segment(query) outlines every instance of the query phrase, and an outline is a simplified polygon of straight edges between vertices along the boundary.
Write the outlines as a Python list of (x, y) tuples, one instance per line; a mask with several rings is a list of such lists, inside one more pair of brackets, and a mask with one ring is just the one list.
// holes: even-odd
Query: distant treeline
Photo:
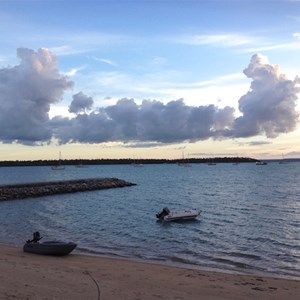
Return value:
[(0, 167), (23, 166), (51, 166), (59, 164), (67, 166), (68, 165), (106, 165), (114, 165), (137, 164), (141, 164), (145, 165), (150, 164), (177, 164), (188, 163), (192, 164), (207, 163), (251, 163), (259, 161), (251, 158), (237, 157), (217, 157), (215, 158), (193, 158), (182, 160), (184, 159), (138, 159), (140, 160), (132, 159), (79, 159), (51, 160), (39, 160), (23, 161), (19, 160), (13, 161), (0, 161)]

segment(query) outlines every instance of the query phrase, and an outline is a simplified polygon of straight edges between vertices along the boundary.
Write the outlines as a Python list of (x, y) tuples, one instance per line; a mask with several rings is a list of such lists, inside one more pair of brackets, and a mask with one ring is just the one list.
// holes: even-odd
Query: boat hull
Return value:
[(76, 248), (77, 244), (70, 242), (69, 243), (56, 241), (45, 241), (47, 242), (39, 243), (28, 243), (24, 244), (23, 249), (24, 253), (25, 252), (44, 255), (50, 255), (61, 256), (66, 255), (70, 253)]
[(198, 217), (200, 213), (200, 211), (195, 209), (190, 209), (192, 210), (187, 210), (170, 212), (170, 213), (162, 218), (163, 221), (168, 221), (166, 222), (173, 221), (179, 221), (192, 220)]
[(267, 165), (267, 162), (256, 162), (256, 165)]
[(57, 165), (59, 166), (52, 166), (51, 169), (54, 170), (63, 170), (66, 168), (63, 166)]

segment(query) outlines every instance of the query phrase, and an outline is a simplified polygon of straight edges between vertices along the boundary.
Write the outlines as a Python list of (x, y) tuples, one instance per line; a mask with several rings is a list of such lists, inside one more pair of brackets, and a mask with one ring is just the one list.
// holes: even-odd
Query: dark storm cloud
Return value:
[(284, 74), (280, 74), (278, 67), (269, 64), (259, 55), (253, 56), (249, 65), (244, 71), (245, 75), (252, 80), (251, 86), (248, 92), (239, 99), (239, 109), (242, 115), (235, 119), (233, 107), (220, 108), (214, 105), (198, 106), (187, 106), (182, 99), (165, 103), (154, 100), (144, 100), (140, 105), (133, 99), (120, 99), (115, 105), (99, 108), (93, 108), (94, 100), (82, 92), (75, 94), (68, 110), (76, 115), (71, 119), (59, 116), (49, 119), (50, 106), (60, 101), (65, 91), (72, 86), (72, 82), (59, 73), (55, 57), (47, 49), (40, 49), (36, 52), (28, 49), (18, 49), (19, 65), (14, 67), (0, 69), (0, 140), (4, 142), (16, 142), (26, 144), (34, 144), (50, 141), (53, 137), (63, 144), (75, 142), (90, 143), (99, 143), (111, 141), (118, 141), (135, 145), (139, 143), (145, 144), (149, 143), (166, 144), (179, 143), (185, 141), (194, 142), (211, 138), (218, 139), (228, 138), (247, 137), (262, 135), (273, 138), (282, 133), (293, 131), (296, 127), (299, 117), (296, 107), (299, 80), (289, 81)]
[(46, 49), (40, 49), (36, 52), (29, 49), (21, 48), (17, 50), (17, 55), (20, 60), (20, 65), (13, 67), (0, 69), (0, 140), (4, 142), (17, 142), (25, 144), (32, 144), (44, 141), (48, 141), (52, 136), (52, 132), (49, 122), (49, 115), (50, 105), (58, 102), (64, 94), (64, 91), (72, 86), (72, 82), (68, 81), (66, 77), (60, 75), (55, 57)]

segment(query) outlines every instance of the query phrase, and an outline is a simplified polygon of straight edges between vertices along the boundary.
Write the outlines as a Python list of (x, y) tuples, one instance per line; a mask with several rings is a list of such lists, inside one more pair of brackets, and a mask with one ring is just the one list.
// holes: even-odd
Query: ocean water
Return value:
[[(68, 165), (65, 170), (54, 171), (49, 167), (22, 167), (0, 168), (0, 184), (68, 179), (111, 177), (117, 177), (137, 184), (136, 186), (96, 191), (0, 202), (0, 243), (14, 244), (21, 247), (34, 231), (39, 231), (45, 240), (57, 239), (76, 242), (78, 246), (76, 252), (122, 257), (166, 264), (174, 264), (178, 266), (229, 272), (300, 278), (300, 163), (279, 164), (275, 162), (264, 166), (257, 166), (251, 163), (237, 164), (218, 164), (214, 166), (203, 164), (195, 164), (190, 167), (182, 167), (166, 164), (137, 167), (130, 165), (89, 166), (87, 169)], [(158, 222), (155, 216), (165, 205), (171, 210), (190, 208), (199, 208), (202, 212), (197, 220), (184, 222)]]

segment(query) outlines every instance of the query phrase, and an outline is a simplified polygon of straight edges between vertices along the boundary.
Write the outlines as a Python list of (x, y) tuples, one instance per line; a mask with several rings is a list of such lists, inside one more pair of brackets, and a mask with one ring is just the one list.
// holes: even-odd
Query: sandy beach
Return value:
[(281, 299), (297, 299), (300, 294), (300, 281), (256, 276), (235, 275), (223, 273), (202, 271), (172, 267), (154, 264), (136, 262), (119, 259), (114, 259), (74, 254), (62, 257), (42, 256), (23, 252), (21, 248), (13, 246), (1, 245), (0, 250), (1, 269), (0, 276), (0, 299), (41, 299), (88, 300), (92, 299), (111, 300), (122, 299), (126, 300), (169, 299), (205, 299), (209, 300), (216, 299)]

